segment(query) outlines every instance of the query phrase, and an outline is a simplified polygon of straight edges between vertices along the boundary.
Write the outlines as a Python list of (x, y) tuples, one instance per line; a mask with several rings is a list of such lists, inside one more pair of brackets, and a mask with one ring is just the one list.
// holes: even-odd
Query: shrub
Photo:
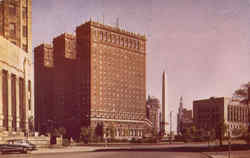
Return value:
[(70, 140), (66, 138), (65, 137), (62, 141), (62, 145), (65, 146), (69, 146), (70, 144)]

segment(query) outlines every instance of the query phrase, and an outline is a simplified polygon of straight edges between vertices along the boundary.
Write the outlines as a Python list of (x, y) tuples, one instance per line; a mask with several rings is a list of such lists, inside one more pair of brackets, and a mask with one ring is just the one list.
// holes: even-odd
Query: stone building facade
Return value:
[(1, 131), (18, 132), (28, 132), (28, 119), (33, 116), (34, 111), (33, 104), (33, 99), (32, 84), (33, 80), (32, 75), (32, 61), (27, 53), (10, 42), (2, 37), (0, 37), (0, 127)]
[(160, 114), (160, 103), (159, 99), (156, 99), (158, 98), (148, 96), (147, 103), (146, 101), (147, 107), (147, 111), (146, 115), (147, 119), (151, 121), (152, 125), (152, 129), (156, 131), (158, 134), (160, 131), (160, 125), (161, 121)]
[(0, 3), (0, 136), (6, 136), (16, 134), (22, 134), (29, 131), (29, 121), (27, 120), (34, 118), (33, 95), (32, 89), (33, 79), (32, 74), (33, 70), (32, 65), (32, 43), (31, 39), (32, 35), (31, 28), (31, 0), (2, 0)]
[(236, 100), (232, 100), (229, 104), (227, 109), (228, 121), (227, 119), (229, 130), (232, 131), (234, 129), (238, 129), (243, 128), (241, 127), (247, 128), (248, 124), (249, 116), (248, 117), (249, 108), (244, 104), (240, 103), (240, 101)]
[(0, 36), (2, 36), (6, 39), (10, 41), (17, 46), (21, 48), (25, 51), (30, 53), (31, 56), (32, 48), (32, 18), (32, 0), (2, 0), (0, 3)]
[(212, 97), (212, 98), (201, 100), (197, 100), (193, 102), (194, 122), (194, 123), (197, 128), (201, 128), (207, 130), (215, 129), (218, 124), (222, 121), (223, 121), (229, 126), (228, 131), (232, 133), (232, 130), (236, 128), (247, 127), (248, 121), (248, 108), (246, 105), (242, 105), (239, 101), (233, 100), (230, 98), (223, 97), (217, 98)]
[[(76, 35), (63, 34), (53, 40), (53, 58), (54, 64), (52, 68), (53, 76), (53, 106), (49, 108), (55, 110), (53, 115), (59, 118), (68, 118), (68, 121), (74, 115), (78, 115), (82, 120), (82, 124), (95, 128), (98, 123), (102, 123), (105, 128), (111, 126), (115, 126), (115, 136), (121, 138), (138, 136), (142, 136), (145, 127), (146, 109), (146, 40), (145, 36), (140, 35), (106, 25), (91, 21), (89, 21), (76, 28)], [(38, 51), (40, 46), (35, 49), (35, 56), (44, 56), (45, 50)], [(37, 69), (36, 74), (40, 74), (40, 76), (48, 76)], [(36, 105), (38, 108), (43, 106), (40, 101)], [(37, 91), (37, 96), (45, 92)], [(42, 115), (38, 109), (37, 116)], [(40, 86), (46, 83), (41, 81)], [(38, 63), (37, 58), (35, 58), (35, 63)]]

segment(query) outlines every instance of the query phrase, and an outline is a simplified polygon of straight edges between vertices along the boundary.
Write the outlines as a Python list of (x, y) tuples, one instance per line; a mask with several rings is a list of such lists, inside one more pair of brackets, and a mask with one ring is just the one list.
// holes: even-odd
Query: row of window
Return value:
[(95, 31), (95, 35), (96, 39), (100, 38), (98, 39), (105, 42), (113, 43), (111, 44), (116, 44), (126, 48), (134, 49), (138, 50), (144, 47), (142, 43), (141, 43), (137, 40), (131, 38), (125, 37), (123, 37), (119, 35), (114, 34), (110, 32), (99, 31)]
[[(114, 119), (114, 118), (117, 119), (121, 118), (124, 119), (131, 119), (136, 120), (145, 118), (144, 117), (144, 115), (139, 113), (134, 112), (130, 113), (132, 112), (114, 112), (108, 111), (110, 112), (97, 112), (92, 116), (95, 117), (103, 118)], [(103, 110), (106, 111), (108, 110)]]
[(248, 112), (247, 108), (240, 107), (234, 108), (230, 108), (229, 106), (228, 113), (228, 121), (237, 122), (247, 122), (248, 120)]
[[(10, 3), (9, 6), (9, 14), (12, 16), (16, 16), (17, 14), (17, 7), (14, 3)], [(27, 14), (28, 12), (27, 7), (22, 7), (22, 15), (23, 19), (26, 19), (27, 18)]]
[[(16, 23), (11, 23), (9, 24), (10, 32), (11, 37), (16, 37)], [(23, 25), (23, 32), (22, 33), (23, 37), (27, 37), (28, 35), (28, 30), (26, 29), (28, 29), (26, 25)]]

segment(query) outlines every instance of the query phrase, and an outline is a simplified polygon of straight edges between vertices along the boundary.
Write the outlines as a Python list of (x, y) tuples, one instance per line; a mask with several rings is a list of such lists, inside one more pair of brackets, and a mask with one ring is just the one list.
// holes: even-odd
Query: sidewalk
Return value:
[[(231, 151), (230, 154), (230, 158), (250, 158), (250, 150), (246, 151)], [(227, 152), (213, 152), (209, 153), (203, 153), (206, 155), (210, 157), (211, 158), (229, 158), (229, 153)]]
[(38, 154), (53, 153), (59, 153), (74, 152), (88, 152), (95, 151), (101, 147), (96, 147), (80, 146), (69, 146), (71, 147), (67, 147), (53, 148), (38, 148), (38, 150), (32, 151), (30, 152), (33, 154)]

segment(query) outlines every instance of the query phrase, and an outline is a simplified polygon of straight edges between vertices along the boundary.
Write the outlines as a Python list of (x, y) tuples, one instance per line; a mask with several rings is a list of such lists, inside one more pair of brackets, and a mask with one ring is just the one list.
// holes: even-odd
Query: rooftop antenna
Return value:
[(103, 17), (102, 21), (103, 20), (102, 24), (103, 22), (103, 26), (105, 21), (104, 12), (102, 16), (103, 16)]
[(116, 20), (116, 27), (119, 28), (119, 16)]

